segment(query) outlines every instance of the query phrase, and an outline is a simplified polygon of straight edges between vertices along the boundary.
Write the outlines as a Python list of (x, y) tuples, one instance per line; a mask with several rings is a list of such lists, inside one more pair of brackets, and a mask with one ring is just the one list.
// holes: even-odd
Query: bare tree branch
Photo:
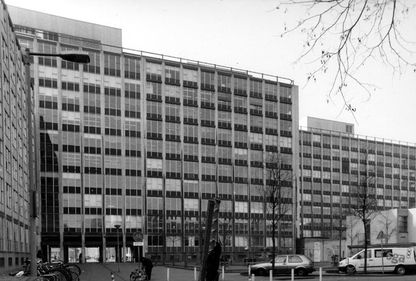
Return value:
[(291, 172), (283, 169), (281, 158), (279, 153), (275, 153), (266, 161), (267, 169), (267, 178), (266, 185), (259, 188), (261, 188), (260, 192), (265, 200), (267, 220), (271, 220), (272, 242), (272, 270), (274, 270), (274, 263), (276, 252), (275, 238), (277, 233), (277, 237), (279, 248), (280, 248), (281, 235), (280, 226), (279, 228), (280, 223), (291, 209), (292, 203), (291, 194), (286, 194), (285, 187), (292, 184), (292, 177)]
[(373, 91), (377, 88), (374, 84), (363, 81), (358, 72), (367, 66), (369, 59), (389, 66), (393, 72), (403, 73), (406, 69), (411, 68), (416, 72), (416, 40), (410, 40), (401, 34), (401, 20), (408, 15), (411, 8), (415, 8), (416, 4), (412, 4), (407, 1), (391, 0), (288, 0), (280, 3), (279, 7), (286, 7), (285, 11), (292, 8), (301, 7), (306, 9), (307, 15), (291, 28), (286, 27), (281, 36), (300, 31), (305, 35), (304, 50), (295, 62), (299, 62), (309, 57), (315, 58), (310, 62), (317, 65), (307, 75), (307, 82), (315, 81), (321, 76), (331, 74), (332, 82), (328, 91), (328, 98), (338, 94), (347, 110), (354, 116), (356, 106), (349, 103), (346, 90), (349, 83), (360, 88), (370, 99)]

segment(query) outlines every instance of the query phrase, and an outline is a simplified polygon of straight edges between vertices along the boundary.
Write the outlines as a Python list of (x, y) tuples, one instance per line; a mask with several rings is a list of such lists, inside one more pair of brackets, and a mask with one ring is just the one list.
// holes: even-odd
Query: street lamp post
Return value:
[[(117, 234), (117, 242), (116, 259), (118, 272), (120, 272), (120, 266), (119, 268), (120, 258), (121, 254), (119, 250), (119, 230), (121, 226), (122, 225), (117, 224), (113, 226), (116, 228)], [(118, 260), (117, 258), (118, 256)]]
[(28, 157), (29, 175), (29, 213), (30, 211), (29, 220), (29, 241), (31, 265), (30, 266), (30, 276), (37, 276), (37, 255), (36, 251), (37, 237), (36, 228), (37, 208), (37, 194), (38, 190), (37, 185), (36, 175), (38, 164), (35, 156), (37, 152), (36, 147), (37, 132), (36, 131), (36, 124), (32, 124), (32, 102), (31, 91), (30, 62), (30, 58), (33, 56), (40, 56), (59, 57), (65, 60), (78, 63), (89, 63), (90, 59), (87, 54), (77, 53), (54, 54), (44, 53), (32, 53), (27, 47), (22, 55), (23, 62), (25, 67), (26, 93), (27, 124)]

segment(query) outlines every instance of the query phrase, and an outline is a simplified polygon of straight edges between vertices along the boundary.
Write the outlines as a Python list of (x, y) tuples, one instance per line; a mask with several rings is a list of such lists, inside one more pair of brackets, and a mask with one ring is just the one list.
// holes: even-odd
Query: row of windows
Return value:
[(332, 149), (340, 149), (340, 147), (344, 150), (359, 151), (364, 153), (382, 155), (395, 155), (395, 157), (399, 157), (399, 154), (406, 158), (408, 154), (409, 155), (413, 155), (414, 158), (416, 154), (416, 148), (408, 146), (398, 145), (382, 142), (376, 142), (369, 140), (336, 136), (332, 135), (320, 134), (314, 134), (303, 132), (301, 130), (300, 139), (301, 143), (306, 146), (309, 146), (313, 144), (322, 144), (324, 147), (332, 144)]
[[(250, 96), (258, 98), (262, 98), (262, 91), (266, 96), (277, 97), (278, 87), (277, 83), (265, 81), (264, 88), (261, 80), (256, 80), (250, 79)], [(107, 75), (121, 77), (120, 60), (120, 56), (108, 53), (104, 53), (104, 74)], [(124, 75), (126, 78), (140, 80), (140, 59), (125, 56), (124, 61), (125, 70)], [(161, 82), (162, 64), (148, 62), (146, 65), (146, 77), (147, 81)], [(180, 70), (177, 68), (165, 66), (165, 83), (172, 85), (180, 85)], [(83, 66), (84, 71), (92, 73), (100, 73), (100, 66), (99, 53), (88, 50), (91, 60), (89, 64)], [(214, 90), (215, 73), (201, 71), (201, 89), (212, 91)], [(227, 74), (225, 75), (218, 73), (217, 77), (218, 91), (227, 93), (231, 93), (231, 76)], [(183, 81), (184, 85), (192, 88), (197, 86), (197, 78), (198, 72), (193, 70), (184, 69)], [(246, 96), (248, 78), (234, 77), (233, 82), (235, 90), (235, 94)], [(283, 99), (291, 99), (291, 86), (280, 85), (280, 94)], [(56, 67), (56, 59), (52, 58), (45, 58), (39, 57), (39, 64)], [(78, 64), (67, 62), (62, 62), (62, 67), (68, 69), (78, 70)], [(55, 46), (50, 46), (51, 49), (55, 50)]]
[(371, 164), (386, 162), (392, 163), (398, 165), (409, 166), (415, 166), (416, 160), (413, 155), (401, 155), (393, 156), (369, 154), (365, 153), (361, 153), (345, 150), (340, 150), (328, 148), (321, 149), (320, 147), (301, 146), (301, 156), (308, 158), (314, 157), (315, 158), (321, 158), (328, 159), (338, 160), (342, 158), (352, 162), (361, 162), (365, 163), (367, 162)]
[[(133, 99), (140, 99), (140, 85), (125, 83), (125, 97)], [(84, 83), (83, 88), (84, 93), (101, 94), (101, 88), (99, 84)], [(53, 79), (45, 78), (39, 78), (39, 86), (42, 87), (53, 88), (57, 89), (57, 80)], [(62, 90), (73, 91), (79, 92), (79, 84), (75, 82), (68, 82), (62, 81), (61, 86)], [(109, 96), (120, 97), (121, 95), (121, 88), (105, 87), (104, 90), (104, 94)]]

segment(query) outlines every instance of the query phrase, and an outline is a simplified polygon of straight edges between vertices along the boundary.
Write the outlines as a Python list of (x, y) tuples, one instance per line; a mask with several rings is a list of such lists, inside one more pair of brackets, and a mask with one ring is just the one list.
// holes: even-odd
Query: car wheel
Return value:
[(261, 268), (257, 270), (255, 274), (255, 275), (262, 276), (267, 276), (267, 271), (265, 269)]
[(404, 275), (406, 272), (406, 270), (404, 266), (400, 265), (401, 266), (396, 267), (396, 273), (400, 275)]
[(356, 270), (354, 266), (351, 265), (347, 266), (346, 271), (346, 272), (348, 275), (352, 275), (356, 273)]
[(307, 275), (307, 271), (303, 268), (299, 268), (298, 270), (297, 268), (296, 274), (299, 276), (305, 276)]

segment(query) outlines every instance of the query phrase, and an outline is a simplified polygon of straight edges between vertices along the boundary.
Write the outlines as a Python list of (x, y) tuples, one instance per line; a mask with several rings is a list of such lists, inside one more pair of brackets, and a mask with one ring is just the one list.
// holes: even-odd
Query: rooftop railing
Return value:
[[(59, 33), (52, 33), (58, 36), (60, 42), (68, 44), (75, 44), (79, 42), (77, 45), (84, 47), (100, 50), (100, 45), (109, 47), (119, 49), (121, 53), (131, 56), (133, 55), (160, 60), (166, 60), (197, 67), (205, 67), (214, 69), (220, 71), (222, 71), (244, 75), (255, 78), (292, 85), (294, 85), (294, 81), (289, 78), (267, 74), (259, 72), (246, 70), (238, 68), (231, 67), (205, 62), (184, 58), (145, 51), (117, 46), (107, 44), (103, 44), (96, 40), (93, 40), (86, 38), (77, 37)], [(50, 32), (16, 25), (15, 28), (16, 33), (19, 33), (25, 36), (34, 37), (38, 37), (43, 40), (57, 42), (54, 40), (48, 40), (48, 37), (40, 36), (43, 34), (49, 34)]]
[(405, 146), (411, 146), (416, 147), (416, 143), (413, 143), (404, 141), (394, 140), (386, 138), (375, 137), (363, 135), (344, 132), (339, 131), (316, 128), (304, 126), (300, 126), (299, 129), (302, 131), (313, 132), (324, 133), (332, 135), (336, 134), (340, 136), (344, 136), (357, 139), (384, 143), (400, 145)]

